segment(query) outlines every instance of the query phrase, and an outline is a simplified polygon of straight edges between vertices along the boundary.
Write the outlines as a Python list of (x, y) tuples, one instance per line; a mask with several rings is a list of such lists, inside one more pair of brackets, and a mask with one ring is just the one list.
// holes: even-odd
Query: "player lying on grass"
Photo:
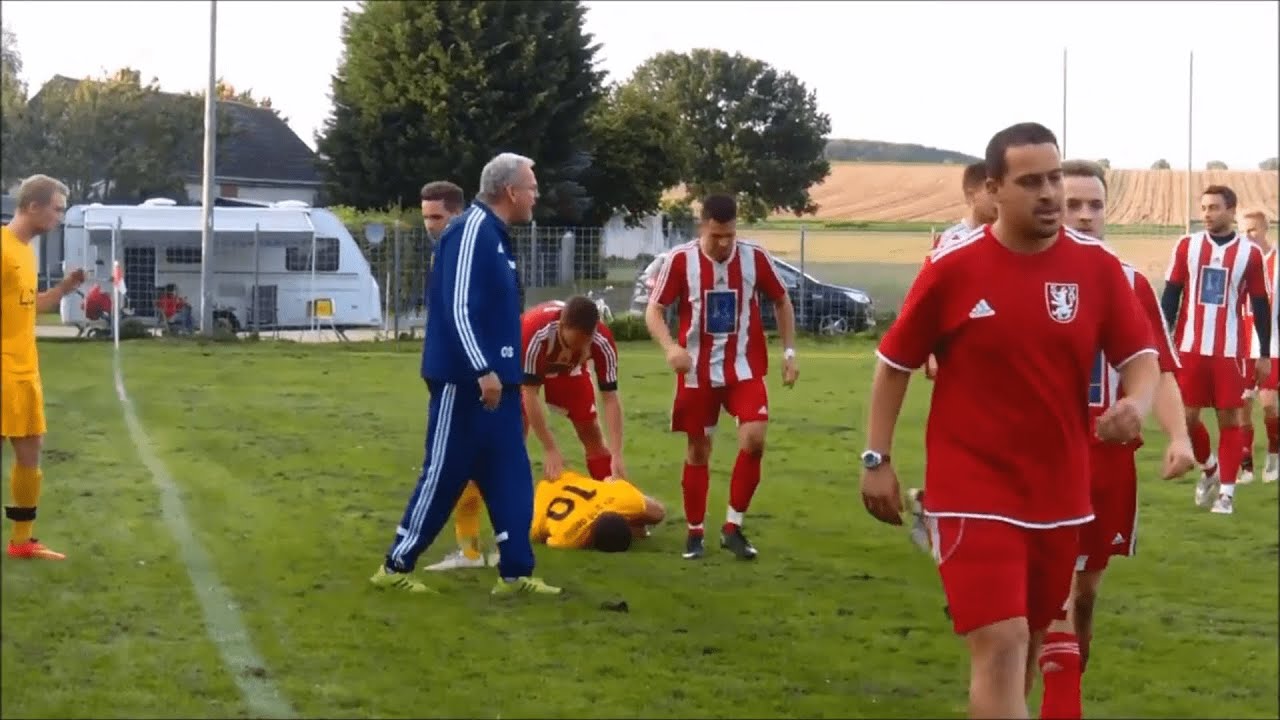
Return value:
[[(737, 207), (734, 197), (720, 194), (707, 196), (701, 204), (699, 238), (674, 249), (659, 276), (645, 313), (646, 327), (664, 351), (667, 363), (677, 375), (670, 430), (686, 434), (687, 443), (682, 485), (688, 534), (683, 558), (696, 559), (704, 556), (704, 523), (708, 491), (711, 436), (723, 408), (736, 419), (739, 451), (730, 480), (729, 506), (721, 533), (721, 546), (743, 560), (753, 560), (758, 553), (742, 531), (744, 517), (761, 478), (761, 465), (769, 419), (767, 386), (768, 352), (759, 306), (761, 294), (773, 302), (783, 349), (783, 386), (792, 387), (797, 379), (794, 308), (768, 251), (755, 244), (736, 240)], [(666, 319), (666, 307), (677, 304), (679, 320), (678, 340), (672, 338)]]
[[(1248, 302), (1258, 317), (1271, 318), (1261, 250), (1234, 231), (1237, 196), (1229, 186), (1211, 185), (1201, 195), (1201, 214), (1206, 230), (1182, 237), (1174, 247), (1162, 297), (1162, 307), (1167, 324), (1176, 328), (1175, 337), (1182, 365), (1178, 377), (1187, 410), (1187, 420), (1197, 460), (1204, 470), (1195, 490), (1195, 503), (1217, 514), (1233, 514), (1234, 490), (1243, 450), (1242, 412), (1246, 385), (1241, 363), (1250, 353), (1241, 341), (1242, 305)], [(1258, 323), (1261, 356), (1249, 364), (1259, 383), (1265, 382), (1270, 370), (1271, 323)], [(1219, 428), (1219, 458), (1211, 457), (1209, 433), (1199, 418), (1203, 408), (1215, 409)]]
[[(1090, 447), (1091, 500), (1095, 518), (1080, 528), (1079, 548), (1071, 594), (1063, 615), (1050, 625), (1038, 657), (1028, 658), (1038, 664), (1044, 680), (1041, 718), (1080, 718), (1082, 710), (1081, 677), (1088, 663), (1094, 613), (1101, 580), (1112, 556), (1133, 556), (1137, 540), (1138, 492), (1136, 454), (1143, 443), (1140, 435), (1129, 443), (1104, 443), (1095, 438)], [(1185, 420), (1185, 412), (1175, 374), (1179, 364), (1153, 288), (1147, 278), (1133, 266), (1125, 264), (1125, 273), (1139, 300), (1156, 344), (1161, 374), (1153, 407), (1154, 415), (1170, 440), (1164, 456), (1163, 475), (1166, 480), (1181, 476), (1195, 465)], [(1105, 230), (1107, 191), (1104, 168), (1090, 161), (1068, 161), (1063, 163), (1065, 208), (1064, 224), (1071, 230), (1101, 240)], [(1100, 352), (1092, 368), (1088, 405), (1094, 425), (1122, 395), (1119, 373)], [(1028, 689), (1033, 675), (1028, 673)]]
[[(591, 478), (626, 477), (623, 455), (623, 411), (618, 392), (618, 352), (611, 331), (601, 322), (597, 305), (587, 297), (577, 295), (566, 302), (552, 301), (535, 306), (524, 313), (521, 320), (523, 369), (522, 404), (525, 435), (532, 431), (544, 449), (544, 478), (557, 478), (563, 473), (564, 459), (549, 428), (543, 402), (544, 389), (546, 405), (568, 416), (584, 449), (586, 465)], [(480, 515), (483, 504), (473, 482), (468, 484), (455, 509), (455, 526), (460, 548), (427, 569), (435, 571), (482, 567), (496, 559), (485, 558), (479, 543)], [(598, 386), (608, 431), (607, 442), (597, 419), (596, 390)], [(589, 359), (595, 371), (595, 387), (587, 367)]]
[(939, 362), (926, 429), (926, 511), (936, 560), (956, 633), (964, 637), (970, 658), (969, 717), (1027, 718), (1028, 658), (1069, 597), (1078, 549), (1078, 526), (1092, 520), (1089, 467), (1090, 417), (1083, 401), (1090, 389), (1090, 370), (1100, 348), (1116, 361), (1125, 393), (1096, 423), (1101, 439), (1124, 442), (1138, 436), (1152, 404), (1160, 376), (1151, 330), (1119, 260), (1097, 241), (1086, 240), (1063, 229), (1062, 169), (1055, 135), (1037, 123), (1022, 123), (999, 131), (986, 147), (988, 186), (999, 204), (998, 220), (981, 232), (938, 249), (909, 290), (900, 314), (880, 343), (870, 399), (861, 488), (865, 509), (880, 521), (901, 526), (902, 494), (889, 455), (911, 375), (934, 352)]
[(598, 480), (566, 470), (554, 480), (541, 480), (535, 491), (534, 516), (530, 540), (555, 548), (572, 549), (591, 549), (607, 552), (621, 552), (630, 549), (634, 537), (648, 537), (648, 527), (659, 523), (665, 518), (665, 509), (659, 501), (645, 495), (628, 481), (620, 479)]

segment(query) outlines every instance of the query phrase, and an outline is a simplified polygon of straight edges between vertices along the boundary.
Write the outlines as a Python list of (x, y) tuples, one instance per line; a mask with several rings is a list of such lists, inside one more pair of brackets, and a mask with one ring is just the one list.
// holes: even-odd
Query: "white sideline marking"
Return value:
[(116, 391), (130, 436), (140, 458), (149, 471), (161, 496), (162, 516), (177, 544), (203, 612), (206, 629), (219, 651), (225, 666), (237, 685), (247, 706), (250, 717), (269, 718), (296, 718), (292, 707), (265, 673), (266, 665), (254, 648), (247, 629), (231, 595), (219, 579), (211, 559), (194, 534), (184, 509), (178, 487), (155, 453), (125, 389), (121, 367), (118, 343), (113, 353), (113, 366)]

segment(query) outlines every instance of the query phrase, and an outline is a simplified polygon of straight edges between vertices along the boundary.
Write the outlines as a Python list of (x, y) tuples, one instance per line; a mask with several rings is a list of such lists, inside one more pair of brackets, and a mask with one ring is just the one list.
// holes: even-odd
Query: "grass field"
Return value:
[[(65, 564), (3, 562), (3, 646), (0, 715), (11, 717), (244, 717), (235, 677), (246, 673), (275, 684), (302, 717), (962, 717), (967, 683), (964, 653), (941, 612), (943, 601), (931, 560), (911, 547), (904, 531), (872, 522), (858, 498), (854, 455), (860, 448), (872, 346), (865, 341), (801, 346), (802, 380), (792, 392), (773, 385), (774, 421), (764, 477), (747, 525), (763, 554), (756, 564), (742, 564), (716, 552), (697, 565), (681, 560), (680, 439), (665, 432), (671, 380), (648, 345), (625, 345), (621, 351), (630, 468), (638, 485), (667, 504), (670, 520), (630, 553), (618, 556), (540, 549), (540, 575), (568, 589), (563, 598), (514, 604), (490, 602), (488, 571), (429, 578), (439, 598), (376, 593), (366, 583), (387, 545), (421, 463), (424, 402), (414, 346), (212, 345), (141, 340), (123, 346), (127, 386), (157, 454), (177, 481), (191, 526), (248, 627), (265, 667), (225, 667), (206, 629), (176, 541), (163, 522), (158, 491), (130, 441), (112, 387), (108, 344), (45, 342), (41, 348), (50, 423), (39, 536), (72, 555)], [(1106, 583), (1086, 692), (1090, 717), (1277, 717), (1277, 485), (1242, 486), (1234, 517), (1215, 516), (1193, 509), (1189, 480), (1171, 485), (1150, 478), (1143, 485), (1142, 555), (1116, 564)], [(895, 453), (904, 481), (919, 478), (926, 389), (920, 382), (912, 390)], [(733, 449), (726, 434), (713, 459), (712, 521), (722, 512)], [(1159, 441), (1142, 451), (1144, 476), (1152, 477)], [(448, 532), (423, 558), (429, 563), (453, 544)], [(626, 599), (630, 613), (604, 612), (602, 601)], [(572, 448), (565, 423), (556, 423), (561, 442)]]

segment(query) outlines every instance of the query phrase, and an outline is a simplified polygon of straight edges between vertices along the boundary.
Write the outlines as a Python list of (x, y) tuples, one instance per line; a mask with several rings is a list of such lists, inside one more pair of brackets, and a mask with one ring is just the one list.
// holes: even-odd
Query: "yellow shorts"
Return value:
[(39, 377), (15, 379), (7, 378), (0, 379), (0, 437), (13, 438), (40, 436), (45, 435), (47, 430), (44, 409), (42, 386)]

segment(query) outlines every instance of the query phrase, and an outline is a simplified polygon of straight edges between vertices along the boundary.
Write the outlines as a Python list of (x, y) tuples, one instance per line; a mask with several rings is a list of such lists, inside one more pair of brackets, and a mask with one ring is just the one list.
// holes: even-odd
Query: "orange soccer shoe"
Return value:
[(8, 556), (14, 558), (55, 560), (65, 560), (66, 556), (48, 548), (34, 538), (25, 542), (19, 543), (10, 542), (8, 546)]

